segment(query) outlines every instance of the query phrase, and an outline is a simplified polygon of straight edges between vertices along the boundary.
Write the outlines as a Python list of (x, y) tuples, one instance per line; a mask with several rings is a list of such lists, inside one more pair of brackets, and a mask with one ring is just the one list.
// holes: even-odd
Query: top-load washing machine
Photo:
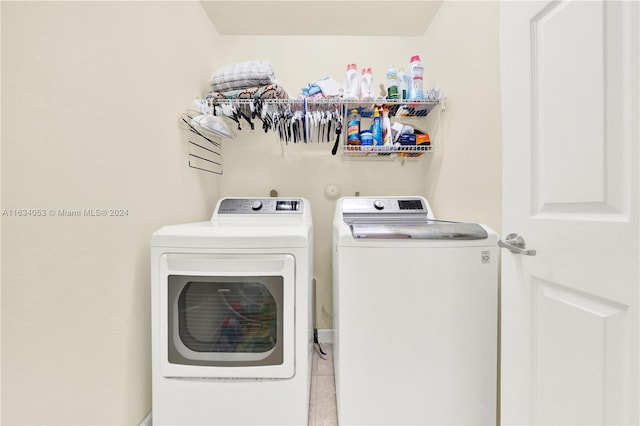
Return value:
[(306, 424), (308, 417), (312, 347), (313, 343), (311, 298), (313, 249), (311, 209), (307, 200), (300, 198), (226, 198), (219, 201), (210, 221), (164, 227), (152, 235), (152, 361), (153, 423), (178, 425), (195, 424), (209, 425), (220, 424)]
[(496, 425), (498, 260), (497, 235), (485, 225), (436, 221), (423, 197), (357, 197), (338, 199), (334, 219), (334, 360), (339, 424)]

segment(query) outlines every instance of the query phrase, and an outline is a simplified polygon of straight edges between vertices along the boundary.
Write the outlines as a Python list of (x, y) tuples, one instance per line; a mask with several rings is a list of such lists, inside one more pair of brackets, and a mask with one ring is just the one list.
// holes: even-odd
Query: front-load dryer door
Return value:
[(295, 259), (289, 254), (276, 255), (169, 254), (160, 256), (160, 357), (160, 373), (166, 377), (252, 378), (291, 378), (294, 374), (294, 343)]

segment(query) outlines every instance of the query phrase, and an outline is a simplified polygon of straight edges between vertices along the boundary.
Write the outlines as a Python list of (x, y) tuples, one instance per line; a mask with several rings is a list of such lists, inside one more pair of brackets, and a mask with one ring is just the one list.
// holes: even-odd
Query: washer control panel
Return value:
[(262, 198), (229, 198), (221, 200), (218, 210), (218, 214), (289, 214), (302, 213), (303, 203), (301, 199)]
[(378, 198), (368, 197), (357, 197), (353, 198), (343, 198), (341, 207), (343, 214), (379, 214), (383, 213), (402, 214), (414, 214), (419, 213), (424, 214), (428, 213), (426, 205), (421, 198), (388, 198), (382, 197)]

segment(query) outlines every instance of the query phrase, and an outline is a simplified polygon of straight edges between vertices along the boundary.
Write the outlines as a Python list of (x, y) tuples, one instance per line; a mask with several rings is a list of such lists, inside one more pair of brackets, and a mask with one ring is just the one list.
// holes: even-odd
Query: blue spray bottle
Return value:
[(375, 106), (373, 116), (373, 120), (371, 125), (371, 129), (373, 136), (373, 146), (381, 146), (383, 142), (382, 135), (381, 122), (379, 110)]

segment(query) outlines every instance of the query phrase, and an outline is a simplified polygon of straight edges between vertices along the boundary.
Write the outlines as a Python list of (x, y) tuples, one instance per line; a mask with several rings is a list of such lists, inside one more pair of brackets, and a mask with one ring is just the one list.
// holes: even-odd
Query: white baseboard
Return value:
[(142, 420), (139, 424), (139, 426), (152, 426), (152, 411), (150, 411)]
[(318, 329), (318, 339), (319, 343), (327, 343), (332, 344), (333, 342), (333, 329)]

